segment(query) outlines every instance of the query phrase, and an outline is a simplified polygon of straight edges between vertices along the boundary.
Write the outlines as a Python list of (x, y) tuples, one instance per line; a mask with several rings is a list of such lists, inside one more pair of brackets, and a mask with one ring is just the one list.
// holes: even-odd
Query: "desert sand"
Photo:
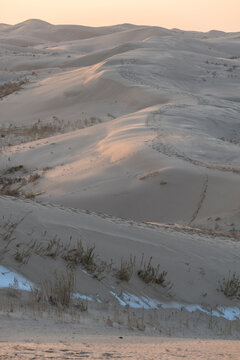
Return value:
[[(43, 358), (98, 358), (171, 359), (178, 357), (193, 359), (238, 359), (240, 330), (240, 151), (240, 33), (226, 33), (218, 31), (203, 33), (128, 24), (96, 28), (68, 25), (52, 25), (40, 20), (29, 20), (16, 25), (0, 24), (0, 270), (0, 324), (1, 358)], [(231, 289), (226, 289), (233, 276), (234, 282)], [(60, 298), (65, 284), (65, 297)]]

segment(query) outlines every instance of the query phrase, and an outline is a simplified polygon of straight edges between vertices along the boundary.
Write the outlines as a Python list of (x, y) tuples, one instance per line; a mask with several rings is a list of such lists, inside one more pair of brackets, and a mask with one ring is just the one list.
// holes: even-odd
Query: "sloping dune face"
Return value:
[[(13, 26), (0, 24), (0, 235), (0, 265), (5, 267), (0, 272), (6, 276), (8, 269), (13, 269), (38, 286), (53, 276), (56, 270), (64, 273), (70, 268), (75, 270), (77, 282), (75, 297), (82, 297), (102, 307), (109, 304), (121, 307), (159, 311), (165, 319), (160, 330), (168, 328), (165, 309), (174, 309), (179, 315), (168, 313), (174, 324), (177, 316), (180, 324), (186, 323), (186, 313), (198, 312), (205, 316), (212, 315), (224, 321), (240, 319), (239, 294), (240, 224), (240, 44), (239, 34), (217, 32), (201, 33), (126, 24), (97, 28), (62, 25), (57, 26), (38, 20), (30, 20)], [(220, 284), (228, 274), (233, 274), (238, 293), (235, 297), (225, 296)], [(96, 250), (96, 256), (90, 267), (83, 253)], [(118, 272), (125, 266), (131, 274), (129, 279), (121, 279)], [(155, 274), (155, 278), (148, 282), (145, 277), (148, 272)], [(239, 322), (234, 325), (239, 333)]]
[(205, 34), (126, 24), (109, 27), (95, 28), (76, 26), (55, 26), (39, 20), (30, 20), (13, 26), (2, 24), (0, 28), (0, 62), (0, 81), (3, 89), (0, 110), (0, 122), (3, 134), (1, 140), (4, 151), (1, 160), (1, 169), (22, 163), (30, 172), (38, 169), (42, 174), (34, 188), (29, 184), (21, 188), (21, 192), (34, 191), (40, 200), (57, 202), (63, 205), (103, 212), (141, 221), (168, 222), (197, 225), (231, 231), (238, 226), (240, 194), (238, 190), (240, 169), (239, 147), (240, 73), (240, 46), (238, 34), (229, 34), (213, 31)]

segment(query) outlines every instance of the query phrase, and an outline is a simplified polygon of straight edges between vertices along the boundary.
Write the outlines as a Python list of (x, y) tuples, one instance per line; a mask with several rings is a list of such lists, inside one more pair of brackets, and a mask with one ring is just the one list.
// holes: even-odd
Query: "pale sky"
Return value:
[(93, 26), (111, 25), (122, 23), (129, 23), (150, 25), (154, 25), (169, 28), (179, 28), (187, 30), (194, 30), (207, 31), (213, 29), (228, 31), (240, 31), (240, 0), (135, 0), (0, 0), (0, 23), (14, 24), (32, 18), (41, 19), (56, 24), (77, 24)]

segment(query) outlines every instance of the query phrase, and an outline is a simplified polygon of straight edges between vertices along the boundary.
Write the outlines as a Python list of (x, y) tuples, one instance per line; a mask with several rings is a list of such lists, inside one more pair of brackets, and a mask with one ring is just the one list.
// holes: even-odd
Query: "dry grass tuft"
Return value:
[(29, 249), (18, 249), (15, 254), (14, 257), (16, 261), (22, 264), (27, 264), (31, 256), (32, 250), (28, 248)]
[(166, 181), (162, 180), (160, 181), (160, 185), (166, 185), (168, 183)]
[(34, 199), (36, 197), (36, 193), (35, 193), (31, 191), (30, 192), (26, 192), (24, 195), (25, 198), (28, 199)]
[(31, 174), (28, 179), (28, 183), (34, 182), (40, 178), (42, 176), (38, 173), (33, 173), (35, 174)]
[(219, 291), (223, 292), (223, 294), (227, 297), (231, 298), (235, 298), (240, 299), (240, 278), (236, 273), (236, 272), (233, 273), (229, 272), (228, 278), (222, 278), (224, 279), (220, 282), (219, 283)]
[(121, 259), (120, 269), (116, 272), (116, 276), (119, 280), (129, 282), (133, 274), (133, 272), (135, 265), (135, 257), (130, 256), (130, 259), (127, 261), (123, 261), (125, 260)]
[(75, 284), (75, 277), (73, 272), (71, 271), (67, 271), (66, 273), (58, 274), (55, 271), (54, 278), (55, 279), (46, 281), (42, 284), (42, 292), (44, 297), (51, 305), (58, 306), (69, 307), (73, 293)]
[(20, 90), (22, 87), (27, 81), (28, 80), (20, 80), (22, 81), (14, 82), (8, 82), (2, 85), (0, 85), (0, 99), (13, 93)]
[(18, 197), (20, 196), (20, 192), (19, 189), (15, 188), (14, 189), (9, 187), (5, 187), (4, 189), (0, 191), (0, 194), (5, 196)]
[(81, 265), (91, 272), (95, 271), (97, 266), (95, 262), (95, 255), (94, 251), (95, 249), (95, 245), (84, 247), (82, 243), (81, 239), (77, 242), (76, 247), (75, 247), (66, 251), (66, 253), (62, 255), (62, 257), (67, 263), (70, 268), (72, 268)]
[(141, 268), (137, 273), (140, 279), (141, 278), (145, 283), (150, 284), (148, 283), (153, 283), (161, 285), (162, 287), (166, 287), (167, 286), (166, 281), (167, 272), (166, 271), (162, 271), (160, 274), (160, 264), (158, 264), (155, 268), (152, 264), (152, 257), (150, 257), (148, 262), (144, 262), (143, 264), (144, 259), (144, 255), (142, 258), (141, 264)]
[(8, 175), (6, 174), (10, 174), (21, 171), (21, 172), (25, 173), (26, 171), (26, 170), (23, 165), (17, 165), (19, 166), (14, 166), (7, 169), (4, 173), (4, 174)]

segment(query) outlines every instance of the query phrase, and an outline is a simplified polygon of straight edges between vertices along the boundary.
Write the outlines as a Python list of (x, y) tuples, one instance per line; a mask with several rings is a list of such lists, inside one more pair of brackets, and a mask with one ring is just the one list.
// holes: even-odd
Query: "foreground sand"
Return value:
[(80, 337), (76, 342), (72, 343), (61, 341), (51, 343), (38, 341), (32, 342), (22, 342), (18, 343), (6, 342), (1, 343), (0, 354), (0, 359), (88, 359), (167, 359), (189, 359), (193, 360), (202, 359), (214, 360), (219, 359), (239, 359), (240, 347), (240, 341), (208, 340), (176, 339), (136, 337), (128, 337), (121, 339), (116, 337), (102, 336), (92, 336), (90, 337)]

